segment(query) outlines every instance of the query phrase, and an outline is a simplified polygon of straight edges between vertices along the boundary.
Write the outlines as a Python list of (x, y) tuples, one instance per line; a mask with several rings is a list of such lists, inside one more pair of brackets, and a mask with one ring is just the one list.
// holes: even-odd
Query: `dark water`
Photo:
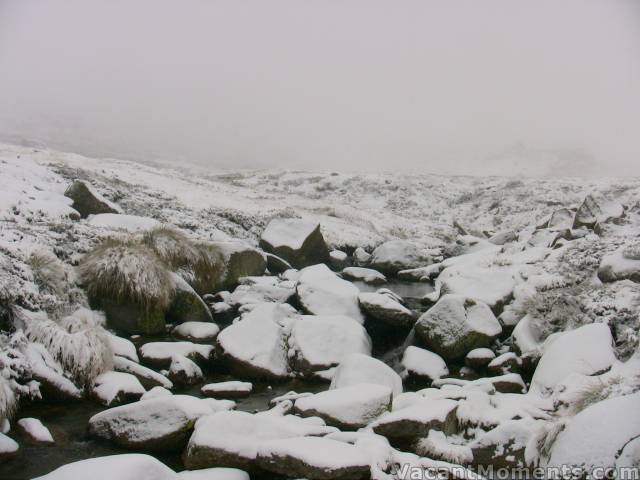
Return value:
[[(12, 425), (20, 418), (33, 417), (40, 419), (50, 431), (55, 441), (54, 445), (47, 446), (31, 445), (14, 430), (8, 434), (20, 444), (18, 455), (5, 463), (0, 463), (0, 480), (26, 480), (46, 474), (67, 463), (95, 457), (125, 453), (132, 453), (132, 451), (119, 448), (108, 442), (95, 439), (87, 435), (88, 420), (95, 414), (106, 408), (91, 400), (56, 405), (30, 404), (23, 404)], [(254, 383), (254, 391), (250, 397), (236, 400), (237, 409), (251, 412), (269, 409), (269, 401), (273, 398), (293, 390), (300, 392), (304, 391), (317, 392), (327, 388), (326, 384), (295, 381), (270, 385), (266, 383)], [(151, 454), (176, 471), (182, 471), (181, 452), (160, 454), (155, 452)], [(206, 383), (229, 380), (233, 377), (217, 374), (210, 374), (206, 379)], [(186, 390), (173, 392), (200, 396), (200, 384)]]

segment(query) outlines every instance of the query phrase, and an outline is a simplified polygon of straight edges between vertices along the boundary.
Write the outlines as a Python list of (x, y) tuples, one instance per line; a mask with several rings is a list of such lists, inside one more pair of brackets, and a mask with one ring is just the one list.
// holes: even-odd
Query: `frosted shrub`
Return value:
[(32, 270), (35, 282), (43, 292), (59, 295), (63, 295), (68, 282), (68, 278), (65, 266), (49, 248), (42, 246), (36, 246), (30, 253), (28, 259), (28, 263)]
[(175, 271), (182, 269), (186, 269), (195, 264), (200, 260), (202, 253), (192, 241), (183, 233), (179, 230), (164, 226), (153, 229), (145, 233), (143, 237), (143, 243), (153, 250), (169, 267)]
[(635, 243), (624, 248), (622, 253), (624, 258), (631, 260), (640, 260), (640, 243)]

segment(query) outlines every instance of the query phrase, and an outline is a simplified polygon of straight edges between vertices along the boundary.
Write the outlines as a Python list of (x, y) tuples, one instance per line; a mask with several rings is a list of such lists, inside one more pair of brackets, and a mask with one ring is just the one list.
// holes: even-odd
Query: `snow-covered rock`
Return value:
[(217, 255), (220, 255), (225, 268), (222, 276), (216, 280), (213, 284), (208, 287), (208, 291), (204, 292), (199, 291), (198, 294), (203, 294), (228, 289), (237, 285), (242, 277), (257, 276), (263, 275), (266, 270), (267, 262), (264, 253), (260, 250), (243, 241), (236, 241), (221, 241), (211, 242), (213, 248)]
[(113, 362), (113, 367), (116, 372), (121, 372), (133, 375), (137, 378), (145, 389), (148, 389), (159, 386), (168, 389), (174, 388), (171, 381), (163, 375), (151, 369), (123, 357), (115, 356)]
[(591, 228), (596, 224), (600, 224), (620, 218), (624, 215), (624, 208), (620, 203), (610, 200), (598, 193), (587, 195), (575, 214), (573, 228), (578, 228), (584, 226)]
[(349, 258), (347, 254), (343, 251), (339, 250), (333, 250), (329, 252), (330, 262), (331, 267), (335, 270), (341, 270), (348, 266), (349, 262)]
[(371, 256), (368, 252), (361, 247), (357, 247), (353, 254), (354, 264), (357, 266), (364, 266), (368, 264), (370, 260)]
[(221, 359), (227, 362), (234, 373), (241, 377), (260, 378), (285, 378), (290, 376), (287, 352), (286, 333), (282, 325), (296, 316), (295, 310), (290, 305), (282, 304), (261, 304), (242, 316), (218, 335), (217, 344)]
[(561, 208), (554, 211), (548, 221), (542, 228), (548, 228), (558, 230), (572, 229), (573, 228), (575, 212), (566, 208)]
[(191, 360), (201, 364), (205, 364), (213, 358), (214, 348), (212, 345), (206, 345), (194, 343), (186, 341), (179, 341), (177, 342), (149, 342), (140, 347), (139, 352), (143, 362), (158, 368), (168, 368), (172, 361), (172, 356), (179, 355), (189, 358)]
[(598, 272), (598, 278), (604, 282), (610, 282), (628, 279), (629, 280), (640, 283), (640, 243), (636, 243), (620, 248), (611, 254), (603, 256)]
[(0, 432), (0, 463), (4, 462), (17, 454), (19, 447), (18, 443), (3, 433)]
[(175, 384), (180, 385), (192, 385), (203, 381), (204, 375), (200, 367), (194, 362), (188, 358), (182, 355), (177, 354), (172, 356), (167, 375), (170, 380)]
[(107, 337), (114, 355), (126, 358), (134, 362), (138, 363), (139, 361), (135, 345), (129, 340), (119, 336), (109, 333), (108, 332)]
[(111, 214), (123, 213), (119, 206), (108, 200), (95, 190), (91, 184), (82, 180), (75, 180), (67, 189), (63, 195), (73, 200), (72, 207), (79, 212), (81, 217), (85, 218), (91, 215), (96, 214), (113, 213)]
[(371, 339), (363, 326), (351, 317), (339, 315), (303, 315), (293, 323), (288, 341), (289, 351), (288, 355), (297, 372), (308, 375), (337, 366), (346, 356), (355, 353), (370, 355), (372, 346)]
[(426, 381), (430, 382), (448, 375), (449, 371), (445, 362), (439, 355), (424, 349), (413, 346), (408, 346), (405, 350), (401, 362), (403, 368), (402, 377), (420, 381)]
[(505, 245), (505, 244), (517, 241), (518, 237), (514, 231), (509, 230), (505, 230), (497, 233), (488, 238), (489, 242), (495, 245)]
[(481, 434), (469, 444), (473, 454), (473, 465), (492, 466), (496, 468), (521, 468), (526, 466), (525, 450), (530, 441), (534, 438), (538, 431), (538, 426), (543, 422), (529, 418), (502, 421), (498, 426), (487, 432)]
[(451, 294), (464, 296), (487, 304), (494, 310), (501, 308), (512, 297), (515, 286), (514, 272), (510, 267), (494, 266), (489, 267), (465, 262), (460, 264), (455, 264), (446, 268), (441, 272), (436, 281), (436, 291), (440, 291), (440, 295)]
[(174, 395), (170, 390), (160, 386), (155, 386), (149, 390), (142, 396), (140, 400), (148, 400), (153, 398), (166, 397)]
[(356, 385), (334, 389), (322, 392), (296, 400), (294, 405), (295, 411), (304, 417), (317, 416), (321, 418), (329, 425), (348, 430), (361, 428), (391, 409), (392, 392), (390, 388), (382, 385), (361, 383)]
[(211, 383), (201, 387), (201, 392), (204, 396), (218, 398), (231, 398), (246, 397), (252, 392), (253, 386), (251, 382), (233, 381), (227, 381), (223, 382)]
[(111, 406), (138, 400), (146, 391), (136, 376), (128, 373), (110, 371), (112, 372), (106, 372), (98, 376), (94, 381), (92, 389), (92, 393), (104, 406)]
[(545, 342), (543, 348), (543, 354), (532, 377), (530, 392), (541, 394), (547, 394), (559, 383), (571, 374), (592, 375), (603, 372), (610, 368), (616, 360), (613, 348), (613, 339), (608, 325), (597, 323), (583, 326), (575, 330), (550, 336)]
[(565, 465), (572, 467), (581, 467), (588, 471), (592, 471), (597, 467), (611, 468), (615, 466), (617, 458), (628, 443), (634, 439), (640, 437), (640, 392), (601, 401), (591, 405), (571, 419), (565, 429), (560, 432), (552, 446), (549, 460), (547, 466), (552, 467), (561, 467)]
[(92, 458), (70, 463), (62, 466), (51, 472), (34, 480), (85, 480), (89, 478), (93, 480), (179, 480), (177, 474), (161, 462), (150, 455), (138, 454), (121, 454)]
[(425, 267), (421, 267), (413, 269), (402, 270), (397, 273), (397, 278), (400, 280), (414, 282), (427, 282), (431, 281), (438, 276), (444, 267), (442, 263), (436, 263)]
[(390, 295), (384, 293), (372, 292), (364, 292), (359, 294), (358, 299), (360, 306), (364, 312), (374, 319), (382, 322), (394, 327), (412, 327), (416, 320), (416, 315)]
[(351, 281), (361, 281), (370, 285), (378, 285), (386, 283), (387, 279), (385, 275), (373, 269), (361, 267), (347, 267), (342, 270), (342, 277)]
[(442, 431), (436, 430), (431, 430), (427, 437), (418, 440), (415, 444), (415, 452), (421, 456), (440, 461), (445, 461), (457, 464), (470, 464), (473, 459), (473, 454), (470, 447), (465, 444), (457, 437), (446, 436)]
[(233, 468), (226, 468), (222, 467), (218, 468), (211, 468), (196, 470), (186, 470), (178, 473), (178, 478), (181, 480), (250, 480), (249, 474), (245, 471)]
[(485, 368), (492, 360), (496, 358), (496, 354), (491, 350), (487, 348), (479, 348), (471, 350), (466, 356), (465, 359), (465, 364), (470, 368), (478, 370)]
[(436, 399), (430, 400), (426, 399), (412, 405), (386, 413), (373, 422), (369, 426), (376, 433), (389, 438), (413, 438), (426, 437), (431, 429), (440, 430), (447, 434), (455, 433), (457, 426), (456, 412), (457, 402), (449, 399)]
[(70, 380), (64, 376), (62, 366), (51, 355), (41, 343), (28, 343), (25, 347), (24, 354), (31, 367), (32, 378), (40, 383), (39, 390), (44, 399), (50, 401), (64, 401), (77, 400), (82, 398), (82, 391)]
[(271, 274), (277, 275), (282, 273), (292, 268), (294, 268), (287, 261), (280, 257), (276, 255), (270, 253), (266, 253), (267, 268)]
[(165, 315), (165, 318), (168, 323), (213, 322), (213, 318), (208, 306), (196, 292), (192, 286), (187, 283), (184, 279), (175, 273), (171, 273), (171, 277), (174, 285), (174, 293), (172, 301)]
[(442, 297), (436, 304), (420, 317), (415, 327), (416, 334), (432, 350), (446, 359), (456, 359), (464, 356), (470, 351), (476, 348), (488, 346), (502, 331), (500, 324), (489, 307), (485, 304), (464, 296), (447, 294)]
[(383, 362), (372, 357), (362, 354), (353, 354), (344, 358), (344, 359), (336, 369), (332, 380), (330, 388), (335, 389), (366, 383), (382, 385), (390, 388), (394, 396), (402, 393), (403, 389), (401, 377), (391, 368)]
[(432, 250), (422, 248), (410, 241), (404, 240), (392, 240), (386, 242), (379, 246), (373, 251), (369, 262), (369, 266), (386, 274), (395, 275), (398, 271), (427, 266), (435, 262), (435, 258), (438, 254)]
[(124, 448), (158, 451), (179, 450), (185, 446), (193, 428), (195, 421), (202, 416), (210, 415), (218, 411), (232, 409), (235, 403), (222, 400), (204, 399), (183, 395), (174, 395), (163, 397), (157, 397), (109, 409), (99, 413), (89, 419), (89, 431), (91, 435), (111, 441), (117, 445)]
[(303, 437), (277, 440), (263, 444), (258, 453), (258, 464), (264, 469), (282, 475), (313, 480), (353, 480), (370, 478), (370, 460), (364, 451), (348, 443), (338, 441), (325, 438)]
[(287, 303), (295, 294), (295, 282), (288, 280), (282, 280), (277, 277), (244, 277), (239, 280), (240, 284), (224, 301), (235, 307), (241, 307), (245, 305), (251, 305), (265, 303)]
[(255, 462), (260, 448), (278, 439), (301, 437), (309, 435), (321, 436), (336, 430), (332, 427), (328, 427), (318, 418), (304, 419), (296, 416), (283, 414), (291, 407), (291, 402), (284, 402), (271, 410), (254, 414), (238, 411), (221, 412), (201, 418), (196, 425), (183, 456), (185, 467), (189, 469), (207, 468), (213, 466), (237, 468), (248, 471), (255, 471)]
[(320, 264), (305, 268), (300, 273), (296, 290), (297, 296), (301, 305), (306, 312), (313, 315), (343, 315), (351, 317), (363, 324), (364, 319), (358, 304), (359, 289), (350, 282), (340, 278), (325, 265)]
[(514, 352), (509, 352), (502, 354), (492, 360), (487, 366), (488, 372), (493, 375), (502, 375), (508, 373), (516, 373), (520, 372), (523, 363), (521, 358), (517, 356)]
[(44, 426), (40, 420), (35, 418), (22, 418), (17, 421), (17, 426), (20, 428), (24, 435), (28, 437), (31, 442), (42, 444), (53, 444), (54, 440), (48, 428)]
[(171, 332), (176, 338), (196, 343), (210, 343), (214, 342), (220, 330), (220, 328), (217, 324), (208, 322), (185, 322), (173, 328)]
[(329, 263), (329, 251), (321, 232), (319, 222), (309, 219), (300, 219), (292, 218), (280, 219), (276, 218), (270, 221), (260, 237), (260, 247), (267, 252), (279, 256), (298, 269), (320, 263)]

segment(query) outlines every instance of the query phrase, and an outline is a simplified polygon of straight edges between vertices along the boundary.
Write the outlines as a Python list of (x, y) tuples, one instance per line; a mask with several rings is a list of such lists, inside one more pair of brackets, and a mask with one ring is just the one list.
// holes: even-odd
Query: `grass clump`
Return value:
[(51, 250), (43, 246), (36, 246), (30, 253), (28, 257), (28, 263), (32, 270), (35, 282), (43, 292), (59, 295), (63, 295), (68, 282), (68, 276), (64, 265)]

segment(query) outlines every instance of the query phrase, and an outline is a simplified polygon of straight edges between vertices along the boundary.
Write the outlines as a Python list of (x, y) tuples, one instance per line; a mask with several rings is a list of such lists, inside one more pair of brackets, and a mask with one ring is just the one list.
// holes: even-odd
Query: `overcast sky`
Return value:
[(536, 174), (537, 163), (552, 162), (556, 156), (585, 171), (640, 175), (640, 0), (439, 0), (57, 0), (0, 0), (0, 138), (34, 140), (53, 147), (90, 155), (192, 161), (223, 167), (280, 167), (379, 171), (397, 169), (444, 173), (515, 173), (524, 166)]

